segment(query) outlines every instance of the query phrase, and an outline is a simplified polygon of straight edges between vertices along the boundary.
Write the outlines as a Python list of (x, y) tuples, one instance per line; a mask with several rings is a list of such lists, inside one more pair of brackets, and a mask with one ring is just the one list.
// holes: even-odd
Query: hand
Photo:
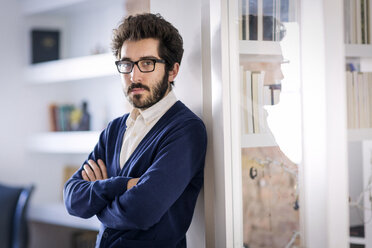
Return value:
[(139, 178), (133, 178), (129, 180), (127, 184), (127, 190), (129, 190), (133, 187), (136, 186), (139, 180)]
[(96, 162), (92, 160), (88, 160), (88, 164), (84, 164), (83, 168), (85, 169), (82, 172), (82, 176), (85, 181), (89, 181), (93, 182), (93, 181), (106, 179), (108, 178), (107, 173), (106, 167), (104, 163), (101, 159), (98, 159), (98, 166)]

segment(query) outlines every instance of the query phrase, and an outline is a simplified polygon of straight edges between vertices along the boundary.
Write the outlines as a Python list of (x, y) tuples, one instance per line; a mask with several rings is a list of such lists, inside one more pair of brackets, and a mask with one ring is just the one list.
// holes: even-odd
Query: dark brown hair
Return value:
[(182, 59), (184, 49), (183, 48), (183, 40), (177, 29), (172, 24), (167, 21), (159, 14), (144, 13), (146, 14), (131, 15), (125, 18), (118, 28), (113, 30), (112, 51), (117, 58), (120, 58), (121, 47), (125, 41), (136, 41), (148, 38), (153, 38), (159, 41), (158, 53), (161, 59), (166, 60), (166, 69), (171, 70), (176, 62), (180, 64)]

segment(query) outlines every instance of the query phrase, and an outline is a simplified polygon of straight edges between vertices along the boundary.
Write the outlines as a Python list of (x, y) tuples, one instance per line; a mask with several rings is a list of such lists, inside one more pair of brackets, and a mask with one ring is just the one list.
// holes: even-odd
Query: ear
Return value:
[(178, 64), (180, 63), (176, 63), (172, 66), (174, 67), (169, 71), (168, 82), (173, 82), (178, 74), (180, 65)]

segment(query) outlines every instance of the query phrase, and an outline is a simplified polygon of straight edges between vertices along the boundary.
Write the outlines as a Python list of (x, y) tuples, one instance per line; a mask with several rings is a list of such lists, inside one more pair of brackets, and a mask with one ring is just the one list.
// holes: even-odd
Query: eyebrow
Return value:
[[(160, 59), (154, 56), (143, 56), (141, 57), (137, 60), (150, 59)], [(119, 60), (121, 61), (133, 61), (128, 57), (124, 57)]]

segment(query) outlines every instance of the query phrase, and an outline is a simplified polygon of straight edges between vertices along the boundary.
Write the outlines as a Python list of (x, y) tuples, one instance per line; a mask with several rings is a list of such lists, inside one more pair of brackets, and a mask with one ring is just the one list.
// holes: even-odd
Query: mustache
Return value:
[(128, 88), (128, 93), (135, 88), (140, 88), (144, 89), (148, 91), (150, 91), (150, 88), (147, 86), (140, 83), (132, 83)]

